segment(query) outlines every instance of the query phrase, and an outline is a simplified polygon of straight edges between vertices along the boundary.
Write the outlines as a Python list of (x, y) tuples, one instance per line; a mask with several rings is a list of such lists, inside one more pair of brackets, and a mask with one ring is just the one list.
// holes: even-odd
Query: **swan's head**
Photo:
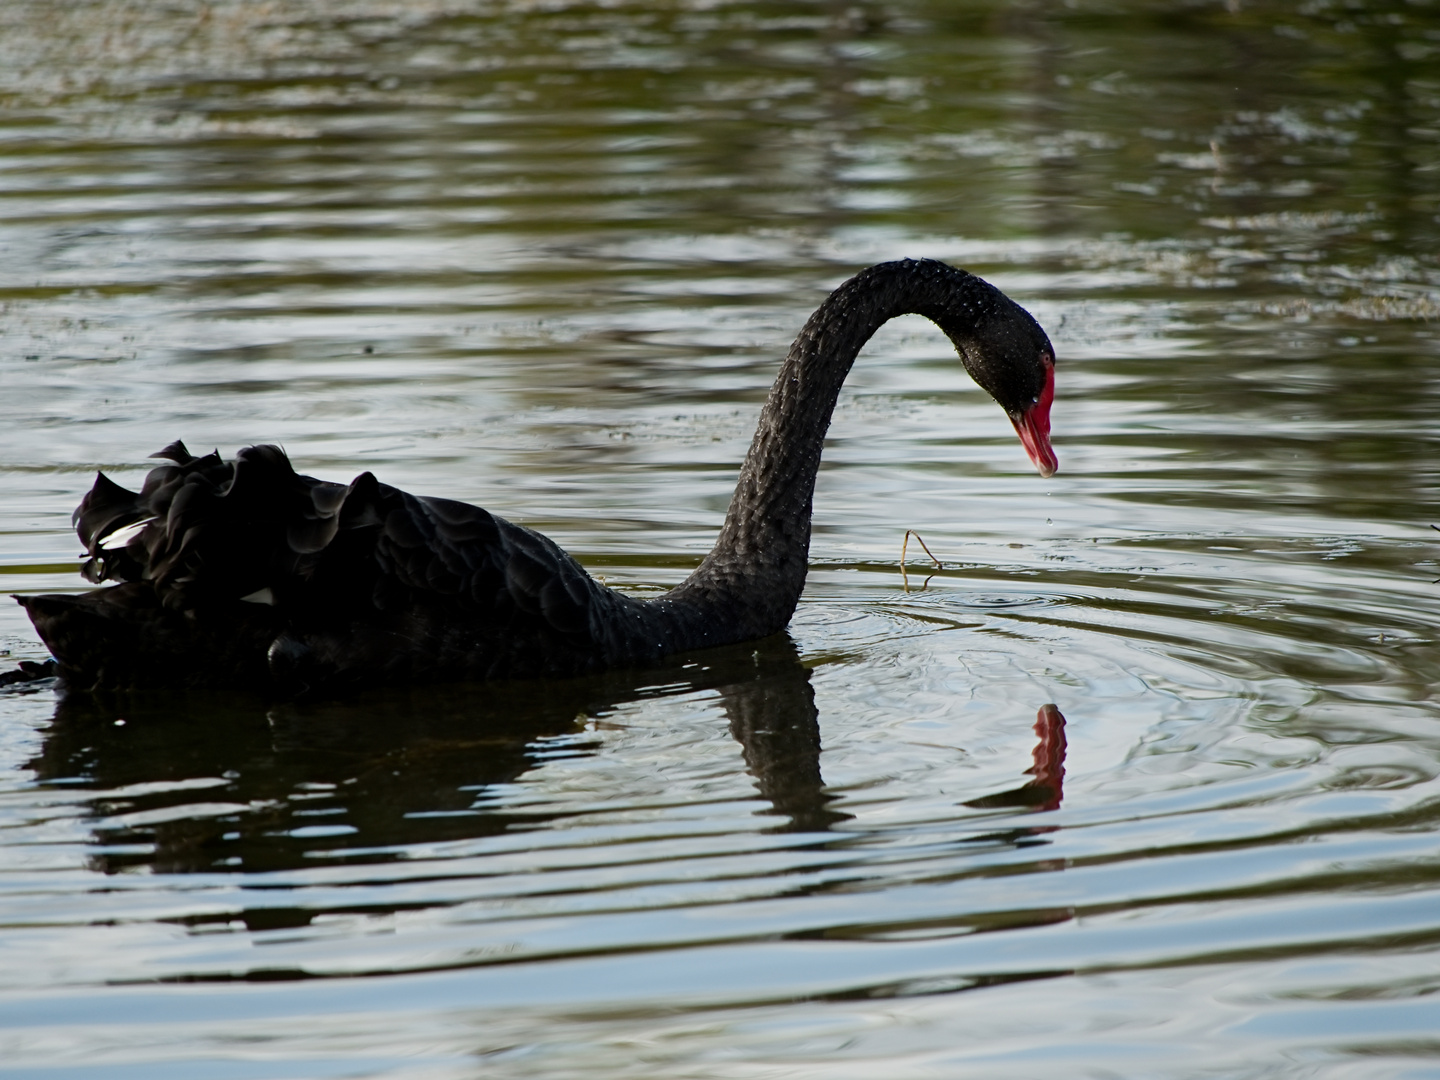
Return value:
[(963, 323), (941, 324), (954, 343), (969, 374), (1006, 410), (1028, 456), (1042, 477), (1051, 477), (1058, 469), (1058, 461), (1050, 442), (1050, 412), (1055, 390), (1055, 351), (1044, 331), (1030, 314), (995, 288), (974, 278), (988, 290), (978, 310), (971, 306), (965, 310)]

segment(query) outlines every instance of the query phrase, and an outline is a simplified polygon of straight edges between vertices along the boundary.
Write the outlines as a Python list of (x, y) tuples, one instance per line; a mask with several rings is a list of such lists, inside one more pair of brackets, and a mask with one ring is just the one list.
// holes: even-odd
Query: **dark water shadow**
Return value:
[(40, 781), (61, 787), (98, 790), (90, 806), (96, 820), (91, 867), (107, 874), (141, 866), (159, 872), (253, 873), (347, 862), (380, 863), (400, 859), (416, 847), (471, 840), (557, 818), (557, 814), (505, 806), (495, 792), (548, 759), (595, 752), (601, 741), (585, 724), (638, 699), (715, 691), (761, 794), (784, 819), (783, 831), (824, 831), (848, 816), (830, 809), (819, 767), (820, 735), (811, 677), (787, 634), (757, 644), (706, 652), (657, 669), (584, 679), (410, 688), (366, 693), (349, 700), (274, 705), (245, 695), (191, 692), (62, 695), (39, 755), (28, 764)]

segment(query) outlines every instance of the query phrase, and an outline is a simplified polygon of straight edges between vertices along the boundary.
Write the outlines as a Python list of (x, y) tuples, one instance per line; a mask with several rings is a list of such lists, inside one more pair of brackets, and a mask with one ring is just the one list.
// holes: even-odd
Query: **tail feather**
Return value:
[(158, 452), (150, 455), (151, 459), (167, 459), (178, 465), (188, 464), (193, 458), (182, 440), (177, 439)]
[[(100, 475), (75, 514), (77, 532), (90, 557), (81, 570), (89, 581), (150, 582), (165, 607), (184, 611), (201, 604), (234, 600), (268, 588), (282, 596), (296, 579), (305, 579), (316, 556), (334, 539), (347, 498), (358, 485), (369, 496), (375, 480), (348, 487), (298, 475), (281, 449), (269, 444), (245, 448), (230, 462), (215, 452), (197, 458), (178, 439), (154, 456), (167, 461), (149, 472), (139, 495)], [(115, 535), (122, 529), (143, 523), (133, 536)], [(359, 507), (350, 516), (364, 515)]]
[(308, 685), (582, 672), (595, 669), (612, 656), (626, 662), (658, 658), (656, 639), (623, 598), (609, 592), (550, 540), (465, 503), (408, 495), (363, 473), (347, 486), (297, 474), (280, 447), (252, 445), (227, 462), (214, 452), (197, 458), (177, 441), (160, 452), (138, 495), (99, 474), (76, 515), (77, 533), (88, 549), (87, 578), (120, 583), (85, 595), (28, 597), (21, 600), (72, 687), (110, 687), (256, 684), (273, 688), (298, 679)]

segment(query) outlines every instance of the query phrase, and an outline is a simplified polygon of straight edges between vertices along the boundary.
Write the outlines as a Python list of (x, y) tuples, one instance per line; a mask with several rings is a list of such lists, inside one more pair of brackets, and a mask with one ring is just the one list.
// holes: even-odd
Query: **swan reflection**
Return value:
[[(787, 634), (752, 645), (716, 650), (644, 672), (571, 680), (398, 688), (354, 700), (273, 704), (232, 694), (174, 693), (62, 696), (39, 755), (29, 763), (39, 780), (56, 786), (98, 790), (88, 804), (96, 819), (91, 867), (106, 874), (142, 866), (158, 872), (260, 872), (346, 863), (381, 863), (407, 858), (419, 846), (471, 841), (555, 820), (569, 811), (506, 802), (502, 788), (555, 758), (595, 754), (605, 737), (586, 722), (645, 699), (705, 692), (715, 696), (761, 797), (781, 821), (770, 831), (823, 833), (848, 820), (821, 778), (819, 718), (810, 673)], [(968, 802), (969, 807), (1053, 809), (1060, 803), (1064, 766), (1064, 719), (1053, 705), (1040, 709), (1032, 779), (1019, 788)]]
[(162, 872), (215, 871), (251, 872), (315, 865), (315, 860), (379, 862), (400, 859), (413, 845), (475, 839), (554, 819), (557, 813), (505, 805), (490, 793), (555, 757), (593, 754), (603, 739), (585, 721), (647, 698), (714, 692), (762, 796), (784, 820), (781, 830), (823, 831), (848, 816), (830, 809), (819, 766), (820, 730), (810, 675), (787, 634), (752, 645), (708, 651), (702, 657), (642, 672), (583, 679), (404, 688), (369, 692), (359, 699), (274, 705), (230, 693), (70, 694), (61, 697), (39, 755), (29, 763), (41, 782), (97, 789), (94, 868), (109, 873), (140, 865)]

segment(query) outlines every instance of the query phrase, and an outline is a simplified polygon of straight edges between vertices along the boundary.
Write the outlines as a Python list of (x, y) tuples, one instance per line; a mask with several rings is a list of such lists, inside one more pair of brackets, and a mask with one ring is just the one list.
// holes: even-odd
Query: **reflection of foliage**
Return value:
[[(442, 130), (457, 111), (486, 110), (485, 146), (455, 147), (452, 198), (479, 161), (522, 130), (533, 156), (499, 165), (493, 176), (525, 176), (523, 188), (474, 193), (538, 212), (561, 195), (585, 194), (627, 217), (731, 216), (732, 224), (793, 226), (814, 214), (828, 225), (898, 223), (921, 233), (977, 238), (1052, 231), (1163, 237), (1211, 236), (1201, 219), (1268, 212), (1379, 213), (1378, 228), (1433, 252), (1437, 187), (1420, 176), (1440, 165), (1440, 83), (1433, 74), (1440, 18), (1432, 9), (1396, 0), (1363, 4), (1167, 3), (1035, 5), (927, 0), (905, 3), (525, 3), (518, 0), (319, 0), (283, 5), (230, 1), (159, 6), (134, 0), (64, 4), (16, 0), (0, 15), (0, 100), (12, 109), (55, 109), (111, 132), (118, 123), (152, 140), (254, 139), (339, 144), (354, 138), (353, 111), (427, 117)], [(128, 101), (122, 113), (104, 99), (111, 93)]]
[[(1399, 0), (1309, 4), (1188, 2), (1052, 5), (917, 0), (907, 3), (532, 3), (514, 0), (321, 0), (269, 5), (240, 0), (159, 5), (136, 0), (15, 0), (0, 8), (0, 100), (14, 116), (42, 116), (77, 135), (208, 150), (231, 164), (233, 183), (288, 186), (276, 151), (297, 161), (291, 202), (325, 204), (336, 197), (328, 178), (341, 169), (347, 208), (424, 207), (470, 229), (480, 220), (596, 250), (580, 233), (640, 230), (668, 238), (658, 246), (626, 234), (622, 255), (715, 263), (718, 276), (818, 240), (811, 254), (849, 264), (897, 255), (897, 243), (962, 244), (971, 267), (1040, 260), (1050, 269), (1112, 267), (1136, 293), (1171, 284), (1280, 292), (1282, 300), (1368, 301), (1325, 310), (1372, 319), (1428, 318), (1439, 283), (1440, 141), (1440, 11)], [(883, 251), (836, 231), (890, 229)], [(399, 165), (423, 159), (423, 176)]]

